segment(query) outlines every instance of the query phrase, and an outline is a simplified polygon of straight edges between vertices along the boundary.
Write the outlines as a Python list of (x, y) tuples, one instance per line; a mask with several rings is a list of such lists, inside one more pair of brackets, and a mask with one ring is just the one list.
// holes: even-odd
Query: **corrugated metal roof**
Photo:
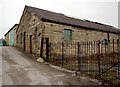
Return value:
[(103, 31), (108, 32), (116, 33), (120, 34), (120, 30), (117, 28), (107, 25), (106, 25), (99, 23), (95, 22), (91, 22), (87, 20), (83, 20), (70, 17), (68, 17), (62, 14), (49, 11), (33, 7), (27, 6), (26, 7), (28, 11), (33, 13), (39, 17), (41, 19), (45, 19), (61, 23), (66, 23), (67, 24), (83, 27), (87, 27), (85, 28), (91, 29)]

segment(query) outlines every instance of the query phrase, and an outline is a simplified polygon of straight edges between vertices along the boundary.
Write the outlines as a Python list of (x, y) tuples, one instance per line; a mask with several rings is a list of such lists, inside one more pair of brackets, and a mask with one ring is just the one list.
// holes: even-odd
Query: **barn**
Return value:
[(4, 36), (5, 36), (6, 45), (12, 46), (16, 46), (16, 32), (18, 25), (19, 24), (15, 24)]
[(75, 18), (69, 17), (63, 14), (59, 13), (57, 13), (41, 9), (34, 7), (29, 6), (25, 6), (19, 25), (16, 31), (17, 43), (17, 47), (21, 48), (30, 53), (37, 54), (35, 55), (40, 55), (41, 48), (42, 44), (43, 38), (48, 38), (51, 43), (67, 42), (71, 42), (86, 41), (84, 42), (91, 41), (98, 41), (96, 40), (105, 41), (116, 40), (120, 38), (120, 30), (114, 27), (107, 25), (99, 23), (86, 20), (77, 19)]

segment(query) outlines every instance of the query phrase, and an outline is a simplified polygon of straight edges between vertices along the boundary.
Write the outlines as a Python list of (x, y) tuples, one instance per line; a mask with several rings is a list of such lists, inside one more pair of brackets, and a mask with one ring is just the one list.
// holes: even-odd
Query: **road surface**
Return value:
[(5, 85), (97, 85), (99, 84), (95, 82), (88, 79), (85, 79), (85, 77), (76, 76), (72, 73), (60, 71), (60, 70), (53, 68), (50, 66), (46, 64), (37, 62), (32, 56), (28, 55), (14, 47), (2, 47), (2, 84)]

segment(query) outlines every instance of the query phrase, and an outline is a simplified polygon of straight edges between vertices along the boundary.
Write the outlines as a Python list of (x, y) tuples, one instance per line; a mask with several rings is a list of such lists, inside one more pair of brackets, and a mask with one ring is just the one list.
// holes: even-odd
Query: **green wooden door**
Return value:
[(71, 30), (69, 30), (65, 29), (64, 32), (64, 39), (67, 40), (71, 40)]
[(9, 46), (14, 46), (14, 30), (13, 30), (9, 32)]

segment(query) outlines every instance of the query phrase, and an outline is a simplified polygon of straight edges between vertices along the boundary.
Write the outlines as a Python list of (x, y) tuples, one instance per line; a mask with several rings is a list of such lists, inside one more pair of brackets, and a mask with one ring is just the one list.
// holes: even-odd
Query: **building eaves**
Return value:
[(4, 36), (6, 36), (14, 27), (18, 25), (19, 24), (15, 24)]

